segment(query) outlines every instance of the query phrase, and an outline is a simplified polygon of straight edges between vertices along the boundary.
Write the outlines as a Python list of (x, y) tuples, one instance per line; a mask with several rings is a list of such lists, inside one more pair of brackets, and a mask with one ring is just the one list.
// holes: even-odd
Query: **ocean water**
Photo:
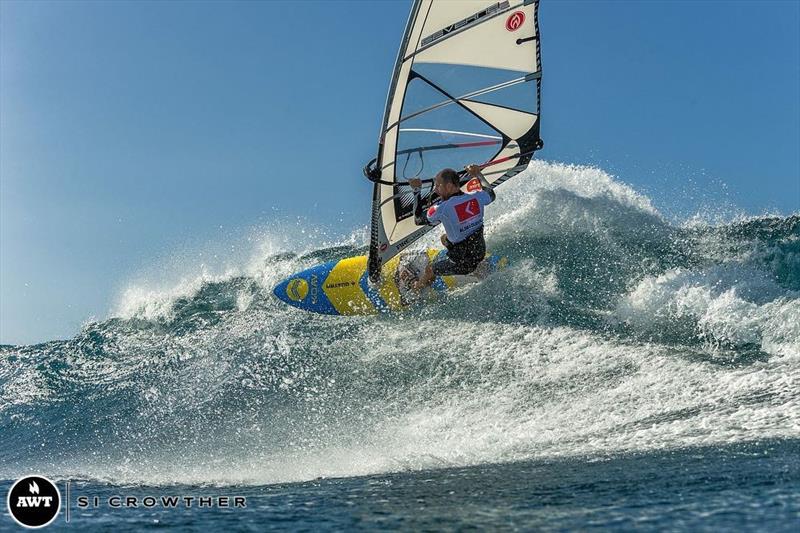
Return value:
[[(63, 511), (52, 528), (135, 529), (146, 527), (261, 529), (381, 527), (443, 529), (467, 528), (571, 529), (597, 526), (630, 529), (794, 529), (800, 520), (800, 214), (715, 221), (667, 219), (646, 198), (599, 169), (535, 161), (525, 175), (500, 188), (497, 203), (488, 209), (488, 248), (511, 259), (508, 271), (406, 315), (335, 317), (307, 314), (274, 299), (270, 289), (290, 274), (323, 261), (365, 253), (366, 231), (360, 230), (322, 247), (292, 245), (278, 230), (266, 236), (250, 261), (216, 274), (191, 273), (169, 287), (135, 283), (124, 292), (110, 318), (87, 323), (74, 338), (30, 346), (0, 346), (0, 475), (5, 489), (25, 474), (42, 474), (71, 489), (69, 524)], [(110, 508), (108, 496), (174, 495), (246, 496), (247, 508)], [(100, 506), (79, 509), (77, 496), (98, 497)], [(15, 527), (6, 514), (0, 527)]]

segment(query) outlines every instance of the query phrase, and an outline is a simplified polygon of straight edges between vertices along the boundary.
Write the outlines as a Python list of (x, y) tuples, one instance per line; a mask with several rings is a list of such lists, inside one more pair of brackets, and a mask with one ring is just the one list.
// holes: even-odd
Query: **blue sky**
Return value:
[[(310, 224), (341, 225), (343, 234), (368, 222), (370, 188), (360, 175), (361, 166), (373, 156), (392, 65), (411, 2), (22, 2), (0, 1), (0, 343), (28, 343), (72, 336), (87, 317), (105, 317), (121, 289), (141, 271), (196, 243), (234, 241), (258, 228), (269, 229), (277, 220), (304, 215)], [(731, 204), (749, 214), (798, 212), (800, 204), (800, 2), (561, 2), (544, 0), (540, 8), (544, 74), (543, 117), (544, 159), (600, 166), (651, 197), (665, 211), (687, 216), (707, 202)], [(677, 200), (673, 190), (696, 191)]]

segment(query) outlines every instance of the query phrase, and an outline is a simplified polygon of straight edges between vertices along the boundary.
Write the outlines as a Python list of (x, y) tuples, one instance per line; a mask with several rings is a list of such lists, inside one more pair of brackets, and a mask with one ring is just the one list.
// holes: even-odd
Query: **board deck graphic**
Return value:
[[(289, 305), (311, 312), (333, 315), (365, 315), (402, 311), (412, 306), (400, 284), (398, 268), (403, 260), (407, 260), (409, 255), (419, 254), (397, 255), (384, 265), (380, 284), (371, 284), (368, 280), (367, 255), (347, 258), (318, 265), (298, 273), (279, 283), (273, 291), (278, 298)], [(453, 288), (480, 281), (490, 274), (505, 267), (508, 259), (488, 254), (475, 273), (465, 276), (444, 276), (436, 278), (432, 286), (432, 294), (443, 293)], [(439, 254), (446, 254), (444, 250), (429, 249), (425, 253), (429, 262), (434, 261)]]

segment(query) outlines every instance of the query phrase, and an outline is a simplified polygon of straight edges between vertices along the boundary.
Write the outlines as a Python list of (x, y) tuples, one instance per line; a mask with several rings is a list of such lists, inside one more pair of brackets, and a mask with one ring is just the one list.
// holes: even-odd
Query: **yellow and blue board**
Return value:
[[(276, 296), (285, 303), (306, 311), (331, 315), (365, 315), (406, 310), (409, 306), (405, 304), (395, 281), (395, 276), (401, 257), (397, 256), (386, 263), (382, 270), (381, 283), (375, 286), (369, 284), (367, 272), (367, 256), (356, 256), (319, 265), (300, 272), (278, 284), (273, 291)], [(479, 280), (474, 276), (442, 276), (435, 279), (432, 286), (434, 292), (441, 293), (456, 287)], [(487, 274), (506, 267), (507, 259), (487, 254), (483, 271)], [(432, 263), (439, 254), (445, 254), (444, 250), (427, 250), (429, 259)]]

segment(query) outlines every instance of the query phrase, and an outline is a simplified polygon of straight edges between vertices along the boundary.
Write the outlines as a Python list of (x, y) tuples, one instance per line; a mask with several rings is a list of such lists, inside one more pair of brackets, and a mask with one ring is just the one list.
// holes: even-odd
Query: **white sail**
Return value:
[(486, 164), (485, 174), (494, 187), (521, 171), (542, 144), (539, 133), (541, 75), (537, 0), (500, 1), (468, 0), (417, 0), (412, 9), (397, 59), (384, 114), (377, 157), (364, 170), (374, 183), (369, 267), (370, 279), (378, 281), (382, 264), (423, 235), (431, 226), (416, 226), (413, 214), (413, 196), (407, 181), (413, 177), (428, 178), (422, 195), (428, 203), (435, 201), (429, 179), (444, 167), (460, 170), (469, 163)]

